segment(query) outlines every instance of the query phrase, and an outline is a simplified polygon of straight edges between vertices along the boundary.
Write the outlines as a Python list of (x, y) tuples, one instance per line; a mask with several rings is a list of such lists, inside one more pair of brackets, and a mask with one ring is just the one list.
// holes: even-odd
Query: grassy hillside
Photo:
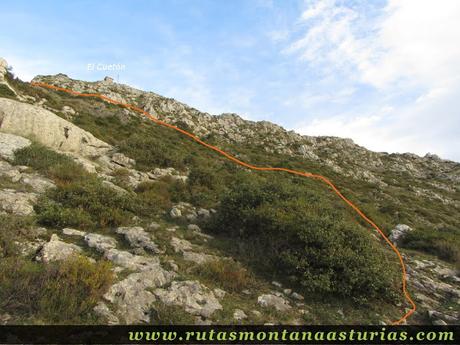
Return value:
[[(129, 194), (120, 194), (103, 184), (100, 178), (85, 171), (70, 159), (36, 144), (17, 152), (15, 164), (29, 166), (53, 180), (57, 186), (39, 199), (35, 208), (37, 215), (31, 222), (53, 229), (69, 227), (107, 234), (113, 227), (131, 224), (133, 217), (139, 217), (144, 225), (158, 219), (174, 223), (169, 214), (170, 207), (179, 202), (188, 202), (198, 207), (217, 210), (211, 221), (199, 225), (216, 237), (208, 243), (247, 266), (255, 275), (269, 281), (274, 278), (310, 296), (310, 303), (339, 300), (341, 305), (352, 305), (363, 310), (372, 306), (376, 300), (383, 309), (391, 309), (402, 300), (399, 264), (395, 255), (367, 224), (324, 185), (319, 181), (278, 172), (254, 172), (240, 167), (173, 130), (159, 126), (118, 106), (109, 104), (95, 98), (77, 98), (66, 93), (45, 90), (10, 78), (11, 84), (20, 92), (46, 101), (46, 105), (62, 116), (106, 142), (136, 161), (136, 170), (150, 171), (158, 167), (172, 167), (189, 175), (186, 183), (169, 178), (143, 183), (133, 189), (124, 182), (126, 172), (121, 168), (115, 174), (115, 183), (128, 190)], [(384, 187), (350, 178), (315, 160), (266, 152), (261, 144), (231, 143), (216, 134), (203, 139), (252, 164), (264, 166), (278, 166), (321, 174), (331, 179), (351, 201), (355, 203), (387, 233), (398, 223), (410, 224), (416, 230), (407, 237), (404, 248), (426, 252), (458, 265), (460, 261), (460, 219), (457, 206), (427, 201), (408, 192), (414, 186), (427, 187), (409, 173), (381, 170), (380, 175), (389, 186)], [(227, 290), (240, 292), (255, 279), (238, 266), (228, 264), (190, 270), (190, 275), (211, 281), (217, 277)], [(49, 272), (23, 262), (16, 273), (25, 280), (28, 272), (35, 272), (28, 284), (43, 284), (45, 296), (37, 295), (34, 299), (46, 299), (49, 293), (61, 294), (50, 280), (58, 274), (67, 279), (84, 273), (76, 271), (75, 262), (68, 263), (63, 269), (51, 268)], [(100, 297), (111, 278), (107, 268), (88, 264), (87, 290), (71, 292), (79, 296), (72, 314), (82, 314), (94, 305), (94, 299), (81, 298), (89, 290), (91, 298)], [(47, 320), (55, 320), (55, 315), (48, 312), (52, 309), (59, 311), (65, 301), (57, 299), (33, 312)], [(11, 275), (6, 275), (0, 286), (8, 286), (7, 294), (16, 288)], [(7, 238), (2, 238), (4, 258), (13, 256)], [(64, 105), (72, 107), (78, 113), (71, 117), (61, 110)], [(455, 200), (460, 199), (460, 190), (444, 191)], [(9, 270), (12, 263), (4, 260), (0, 269)], [(21, 226), (11, 225), (15, 232)], [(17, 306), (7, 305), (10, 311)]]
[[(223, 193), (233, 181), (234, 173), (241, 170), (232, 163), (205, 149), (180, 134), (147, 121), (141, 117), (127, 116), (122, 108), (104, 102), (98, 99), (83, 99), (63, 93), (33, 87), (16, 79), (12, 84), (20, 90), (36, 97), (47, 99), (47, 105), (58, 110), (64, 105), (69, 105), (79, 113), (71, 120), (77, 125), (89, 131), (99, 138), (117, 147), (124, 153), (136, 160), (138, 169), (147, 171), (155, 167), (173, 167), (178, 169), (191, 171), (191, 178), (185, 189), (174, 185), (168, 193), (173, 200), (189, 201), (197, 205), (211, 207), (216, 205)], [(460, 264), (460, 211), (457, 206), (417, 196), (413, 191), (414, 188), (431, 188), (430, 183), (435, 184), (436, 180), (420, 180), (406, 171), (396, 172), (381, 168), (378, 175), (389, 186), (383, 187), (364, 181), (345, 177), (327, 166), (319, 164), (318, 161), (266, 152), (262, 144), (257, 145), (257, 139), (248, 144), (230, 144), (225, 138), (213, 135), (203, 139), (253, 164), (268, 166), (279, 166), (312, 172), (327, 176), (342, 190), (345, 196), (357, 204), (387, 233), (398, 223), (410, 224), (416, 230), (407, 238), (404, 247), (421, 250), (438, 256), (453, 263)], [(454, 200), (460, 200), (460, 188), (454, 185), (451, 190), (433, 190)], [(316, 181), (307, 188), (314, 188), (319, 193), (323, 193), (326, 189)], [(343, 206), (334, 196), (326, 195), (331, 205)], [(345, 161), (342, 167), (345, 171), (352, 168)], [(292, 176), (283, 176), (283, 179), (294, 180)], [(390, 155), (388, 161), (397, 158)], [(356, 217), (357, 221), (361, 222), (360, 218)]]

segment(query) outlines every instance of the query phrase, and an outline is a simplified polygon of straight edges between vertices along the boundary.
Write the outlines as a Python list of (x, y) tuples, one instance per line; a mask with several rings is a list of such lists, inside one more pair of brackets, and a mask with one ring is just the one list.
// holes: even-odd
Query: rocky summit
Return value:
[[(138, 112), (91, 97), (80, 97), (34, 85), (14, 77), (6, 61), (0, 58), (0, 322), (7, 324), (27, 323), (176, 324), (389, 324), (407, 314), (411, 307), (402, 292), (401, 269), (396, 253), (376, 231), (361, 219), (321, 181), (292, 176), (279, 172), (256, 172), (240, 167), (171, 129), (157, 125)], [(32, 82), (44, 83), (83, 93), (96, 93), (139, 108), (161, 120), (185, 130), (250, 164), (296, 169), (326, 176), (380, 228), (401, 253), (406, 266), (408, 289), (418, 309), (404, 321), (410, 324), (458, 324), (460, 320), (460, 164), (431, 154), (422, 157), (408, 153), (400, 154), (369, 151), (345, 138), (304, 136), (266, 121), (251, 122), (235, 114), (210, 115), (175, 100), (118, 83), (109, 78), (95, 82), (79, 81), (62, 74), (35, 77)]]

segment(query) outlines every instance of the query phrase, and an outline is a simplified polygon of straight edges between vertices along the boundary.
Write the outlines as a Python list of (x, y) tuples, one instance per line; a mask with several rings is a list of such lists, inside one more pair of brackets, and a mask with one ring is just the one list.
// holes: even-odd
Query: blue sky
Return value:
[[(36, 2), (16, 0), (2, 6), (0, 17), (0, 55), (10, 63), (19, 77), (28, 80), (37, 74), (65, 73), (74, 78), (98, 81), (108, 74), (127, 84), (177, 99), (208, 113), (235, 112), (248, 119), (271, 121), (304, 134), (350, 137), (359, 144), (374, 150), (392, 152), (437, 153), (443, 157), (460, 161), (460, 21), (460, 0), (447, 0), (305, 1), (301, 0), (193, 1), (44, 1)], [(93, 64), (124, 64), (126, 69), (118, 72), (90, 71), (86, 66)]]

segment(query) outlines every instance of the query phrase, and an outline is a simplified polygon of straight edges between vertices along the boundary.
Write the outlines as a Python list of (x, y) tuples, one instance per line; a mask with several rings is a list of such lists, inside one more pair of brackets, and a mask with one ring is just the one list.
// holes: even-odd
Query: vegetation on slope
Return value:
[(76, 256), (61, 262), (56, 262), (45, 265), (16, 257), (7, 257), (0, 260), (0, 310), (11, 314), (18, 318), (24, 318), (26, 322), (42, 322), (54, 324), (65, 323), (85, 323), (91, 321), (91, 311), (113, 281), (113, 275), (108, 262), (100, 261), (93, 263), (86, 258)]
[[(206, 227), (222, 238), (238, 243), (237, 248), (231, 249), (247, 263), (261, 269), (257, 271), (276, 271), (286, 273), (288, 278), (308, 291), (352, 297), (357, 300), (379, 298), (391, 300), (399, 289), (395, 280), (396, 258), (370, 236), (368, 228), (337, 198), (318, 182), (279, 174), (261, 174), (245, 171), (177, 133), (136, 117), (128, 117), (122, 108), (94, 99), (82, 100), (60, 92), (51, 92), (21, 84), (22, 89), (30, 90), (30, 94), (48, 99), (48, 105), (59, 110), (64, 105), (71, 105), (78, 113), (71, 121), (118, 148), (137, 162), (137, 169), (147, 171), (157, 167), (171, 167), (190, 173), (186, 184), (165, 180), (155, 184), (149, 183), (138, 186), (136, 195), (120, 199), (113, 190), (91, 195), (91, 189), (103, 188), (98, 181), (85, 175), (90, 182), (71, 178), (57, 187), (37, 209), (41, 221), (50, 226), (62, 226), (70, 222), (58, 218), (67, 213), (82, 212), (76, 227), (98, 227), (115, 226), (135, 214), (146, 215), (146, 210), (160, 214), (177, 201), (189, 201), (198, 206), (218, 208), (216, 219)], [(429, 234), (429, 224), (440, 223), (454, 229), (458, 222), (450, 207), (439, 206), (434, 213), (433, 208), (404, 190), (405, 186), (390, 185), (384, 192), (372, 184), (347, 178), (314, 161), (264, 152), (262, 147), (230, 144), (215, 135), (206, 139), (254, 164), (278, 166), (310, 171), (328, 176), (343, 190), (345, 195), (360, 206), (367, 214), (387, 231), (400, 222), (406, 222)], [(437, 247), (441, 241), (452, 253), (444, 258), (454, 261), (458, 259), (458, 230), (452, 230), (457, 235), (449, 237), (448, 232), (435, 233), (424, 249), (413, 236), (406, 245), (437, 253)], [(406, 183), (415, 183), (415, 179), (408, 177)], [(104, 204), (109, 197), (114, 203)], [(89, 205), (82, 201), (90, 199)]]

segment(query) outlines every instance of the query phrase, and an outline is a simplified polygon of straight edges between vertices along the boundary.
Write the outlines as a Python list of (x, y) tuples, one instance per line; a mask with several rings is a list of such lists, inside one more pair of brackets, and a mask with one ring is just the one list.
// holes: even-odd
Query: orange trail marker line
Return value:
[(100, 94), (82, 93), (48, 84), (39, 82), (32, 82), (31, 85), (65, 92), (75, 96), (88, 97), (95, 97), (103, 100), (135, 111), (142, 114), (155, 123), (165, 127), (170, 128), (180, 133), (189, 137), (201, 145), (210, 149), (216, 152), (237, 164), (252, 170), (263, 171), (279, 171), (319, 180), (329, 186), (331, 191), (341, 198), (347, 204), (365, 221), (374, 229), (378, 232), (396, 254), (402, 269), (402, 292), (407, 302), (411, 305), (411, 309), (404, 314), (401, 318), (391, 323), (396, 325), (402, 323), (415, 312), (416, 306), (407, 288), (407, 274), (403, 258), (401, 254), (394, 244), (390, 241), (380, 228), (369, 218), (353, 203), (343, 195), (340, 191), (329, 179), (322, 175), (285, 168), (279, 167), (265, 167), (255, 166), (240, 160), (228, 153), (214, 146), (203, 141), (193, 134), (189, 132), (158, 119), (144, 110), (131, 104), (120, 102)]

